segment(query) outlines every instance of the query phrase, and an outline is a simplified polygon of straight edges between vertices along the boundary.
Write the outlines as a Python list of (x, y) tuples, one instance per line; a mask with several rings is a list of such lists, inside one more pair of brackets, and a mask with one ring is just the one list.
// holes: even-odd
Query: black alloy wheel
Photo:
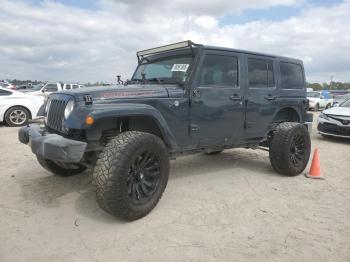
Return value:
[(128, 175), (127, 183), (128, 197), (136, 204), (141, 204), (147, 202), (153, 195), (156, 189), (159, 182), (160, 176), (160, 161), (158, 157), (155, 152), (149, 151), (145, 151), (140, 154), (134, 158), (130, 167)]

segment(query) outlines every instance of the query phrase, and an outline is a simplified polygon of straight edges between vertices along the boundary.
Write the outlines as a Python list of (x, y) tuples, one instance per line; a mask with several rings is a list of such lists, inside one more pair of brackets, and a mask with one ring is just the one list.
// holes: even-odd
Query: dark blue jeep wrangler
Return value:
[(46, 118), (43, 126), (33, 124), (19, 130), (19, 140), (23, 143), (30, 145), (40, 164), (49, 171), (65, 176), (79, 173), (92, 166), (97, 202), (105, 211), (128, 220), (133, 220), (143, 217), (152, 210), (161, 197), (167, 183), (169, 171), (169, 158), (182, 154), (198, 153), (217, 154), (226, 149), (239, 147), (268, 150), (272, 167), (279, 173), (291, 176), (300, 174), (305, 168), (308, 162), (310, 153), (310, 139), (308, 131), (311, 127), (312, 115), (307, 114), (307, 102), (304, 70), (302, 61), (295, 59), (226, 48), (200, 45), (187, 41), (137, 52), (138, 65), (131, 79), (120, 85), (109, 87), (97, 87), (58, 92), (50, 95), (42, 114)]

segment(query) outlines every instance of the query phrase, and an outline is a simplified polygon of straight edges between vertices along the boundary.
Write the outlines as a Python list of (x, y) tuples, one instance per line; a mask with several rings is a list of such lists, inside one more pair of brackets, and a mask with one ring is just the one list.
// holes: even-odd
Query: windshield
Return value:
[(307, 92), (307, 97), (314, 98), (319, 98), (320, 97), (320, 93), (316, 92)]
[(350, 99), (347, 100), (340, 105), (340, 107), (350, 107)]
[(44, 85), (45, 84), (40, 84), (36, 85), (33, 85), (32, 89), (31, 87), (30, 90), (34, 90), (37, 91), (41, 89)]
[(192, 55), (183, 55), (185, 56), (168, 57), (161, 59), (149, 62), (145, 59), (137, 68), (133, 76), (132, 81), (142, 81), (143, 79), (142, 75), (144, 75), (146, 81), (154, 81), (157, 83), (162, 83), (163, 81), (171, 83), (181, 83), (185, 82), (189, 72), (189, 67), (191, 63), (192, 59)]

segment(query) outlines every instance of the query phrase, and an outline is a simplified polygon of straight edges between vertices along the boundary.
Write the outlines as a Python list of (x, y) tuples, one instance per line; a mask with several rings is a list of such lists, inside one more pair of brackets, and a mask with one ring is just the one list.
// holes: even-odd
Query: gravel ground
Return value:
[(270, 166), (267, 152), (241, 149), (229, 150), (217, 156), (198, 155), (183, 157), (171, 162), (171, 174), (167, 188), (158, 206), (145, 218), (129, 223), (118, 220), (102, 211), (96, 204), (89, 173), (67, 178), (54, 176), (40, 167), (30, 149), (17, 142), (17, 128), (0, 127), (0, 185), (1, 189), (0, 208), (0, 261), (43, 261), (220, 261), (343, 261), (350, 262), (350, 140), (334, 139), (324, 139), (314, 131), (312, 135), (312, 146), (320, 149), (321, 165), (325, 180), (310, 180), (301, 175), (297, 177), (284, 177), (275, 173)]

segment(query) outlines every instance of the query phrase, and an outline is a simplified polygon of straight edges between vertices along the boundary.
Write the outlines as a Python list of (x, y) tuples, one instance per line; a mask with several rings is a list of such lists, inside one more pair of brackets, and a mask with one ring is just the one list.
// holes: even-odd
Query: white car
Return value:
[(350, 98), (337, 107), (333, 107), (329, 109), (325, 110), (319, 115), (318, 120), (318, 124), (317, 128), (319, 133), (324, 136), (332, 136), (339, 137), (350, 138)]
[(6, 122), (10, 126), (21, 126), (27, 124), (29, 120), (37, 118), (37, 114), (40, 108), (44, 102), (44, 97), (36, 96), (31, 95), (16, 91), (4, 88), (0, 88), (0, 122)]
[(83, 86), (76, 84), (70, 84), (52, 83), (47, 83), (43, 85), (39, 85), (30, 89), (28, 89), (22, 92), (24, 92), (33, 95), (37, 95), (41, 96), (48, 97), (48, 95), (54, 92), (65, 90), (76, 89), (76, 88), (80, 88)]
[(324, 108), (327, 109), (333, 106), (333, 100), (332, 98), (328, 92), (324, 93), (315, 91), (312, 92), (307, 92), (307, 98), (309, 101), (309, 109), (312, 109), (316, 111), (319, 111), (320, 108)]
[(76, 89), (81, 88), (85, 86), (78, 84), (62, 84), (63, 86), (63, 90), (64, 90)]
[(6, 88), (7, 89), (16, 90), (16, 85), (14, 85), (10, 83), (6, 82), (7, 83), (4, 82), (2, 83), (0, 83), (0, 87)]

